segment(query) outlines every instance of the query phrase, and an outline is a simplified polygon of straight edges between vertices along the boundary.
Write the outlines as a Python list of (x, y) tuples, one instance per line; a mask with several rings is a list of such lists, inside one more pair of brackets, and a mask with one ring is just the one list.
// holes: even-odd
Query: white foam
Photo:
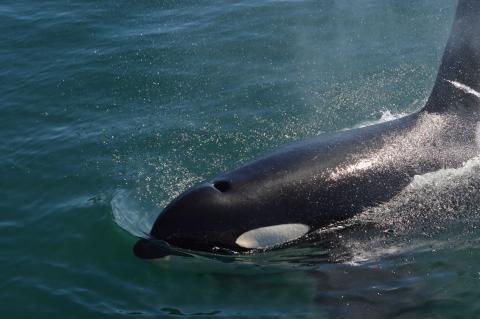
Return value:
[(245, 248), (265, 248), (285, 243), (299, 238), (306, 234), (309, 230), (309, 226), (302, 224), (283, 224), (279, 225), (276, 225), (258, 228), (250, 230), (244, 233), (237, 238), (236, 243), (238, 245)]
[(476, 174), (476, 173), (480, 168), (480, 157), (474, 157), (464, 163), (461, 167), (457, 168), (448, 168), (442, 169), (432, 172), (426, 173), (422, 175), (415, 175), (412, 181), (407, 188), (414, 189), (425, 188), (428, 184), (436, 187), (447, 186), (452, 186), (455, 182), (455, 180), (460, 178), (467, 177), (472, 174)]
[(470, 94), (478, 98), (480, 98), (480, 92), (479, 92), (468, 86), (464, 84), (457, 81), (445, 80), (448, 82), (452, 84), (455, 88), (459, 89), (465, 93), (468, 94)]

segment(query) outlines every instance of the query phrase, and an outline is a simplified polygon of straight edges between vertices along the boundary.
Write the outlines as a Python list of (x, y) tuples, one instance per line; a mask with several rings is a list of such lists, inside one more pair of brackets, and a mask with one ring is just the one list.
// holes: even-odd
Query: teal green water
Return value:
[[(185, 188), (285, 144), (302, 138), (416, 111), (429, 95), (453, 17), (455, 2), (448, 0), (277, 1), (257, 0), (231, 1), (4, 1), (0, 3), (0, 309), (2, 318), (174, 318), (180, 316), (254, 318), (463, 318), (479, 316), (480, 244), (477, 240), (479, 222), (478, 163), (470, 163), (461, 169), (420, 177), (410, 191), (397, 201), (378, 208), (379, 220), (390, 222), (397, 235), (389, 239), (363, 234), (346, 234), (341, 249), (332, 253), (313, 246), (247, 257), (228, 263), (198, 257), (188, 261), (179, 257), (153, 262), (136, 259), (131, 250), (138, 232), (147, 230), (162, 208)], [(429, 206), (433, 214), (418, 216), (415, 205)], [(336, 263), (326, 262), (329, 255), (341, 256)]]

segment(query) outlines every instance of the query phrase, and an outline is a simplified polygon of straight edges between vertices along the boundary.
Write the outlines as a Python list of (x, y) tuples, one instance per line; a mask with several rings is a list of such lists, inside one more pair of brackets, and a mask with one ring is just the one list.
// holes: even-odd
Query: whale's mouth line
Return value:
[(218, 247), (213, 247), (211, 250), (207, 251), (183, 248), (170, 244), (166, 241), (150, 237), (152, 238), (139, 238), (133, 249), (134, 254), (138, 257), (144, 259), (159, 259), (174, 256), (191, 258), (200, 257), (218, 260), (226, 262), (230, 262), (235, 258), (241, 254), (244, 255), (248, 254), (248, 250), (242, 253), (235, 251)]
[(135, 245), (133, 249), (134, 254), (138, 257), (144, 259), (155, 259), (170, 256), (194, 257), (193, 256), (175, 247), (170, 246), (167, 242), (153, 238), (145, 239), (147, 238), (140, 238)]

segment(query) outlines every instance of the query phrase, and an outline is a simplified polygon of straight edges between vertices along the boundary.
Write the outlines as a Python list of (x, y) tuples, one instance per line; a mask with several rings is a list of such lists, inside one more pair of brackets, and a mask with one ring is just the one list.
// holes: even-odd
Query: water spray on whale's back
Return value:
[(370, 208), (348, 221), (344, 231), (339, 232), (331, 242), (335, 240), (332, 258), (337, 260), (355, 264), (371, 262), (380, 258), (392, 255), (400, 255), (422, 249), (432, 250), (448, 248), (453, 245), (474, 243), (480, 228), (480, 157), (476, 157), (464, 163), (461, 167), (454, 169), (443, 169), (415, 177), (408, 187), (390, 201), (375, 207)]

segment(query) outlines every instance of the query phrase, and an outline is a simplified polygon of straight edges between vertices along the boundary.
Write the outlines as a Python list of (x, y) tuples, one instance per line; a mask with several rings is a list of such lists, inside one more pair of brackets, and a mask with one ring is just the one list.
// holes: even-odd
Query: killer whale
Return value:
[(391, 199), (409, 184), (415, 175), (431, 172), (443, 168), (456, 168), (466, 161), (478, 155), (480, 137), (478, 123), (480, 115), (480, 29), (480, 0), (459, 0), (452, 28), (432, 92), (424, 107), (419, 111), (402, 118), (375, 125), (323, 135), (292, 144), (188, 190), (172, 201), (157, 218), (148, 237), (140, 239), (134, 247), (134, 254), (142, 258), (155, 258), (170, 254), (186, 255), (175, 249), (226, 254), (276, 247), (304, 238), (319, 228), (351, 218), (366, 209)]

